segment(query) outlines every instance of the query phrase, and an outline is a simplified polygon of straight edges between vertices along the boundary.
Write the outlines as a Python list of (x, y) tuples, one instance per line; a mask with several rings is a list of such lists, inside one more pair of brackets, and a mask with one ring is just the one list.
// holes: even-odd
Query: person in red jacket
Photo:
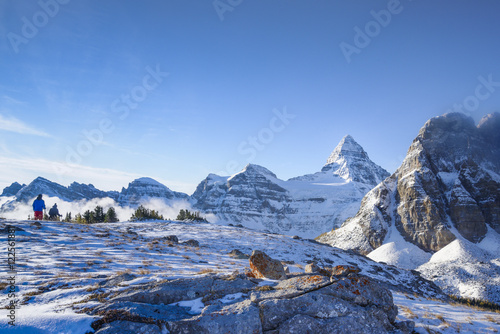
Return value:
[(46, 210), (45, 203), (42, 198), (42, 196), (40, 193), (37, 198), (33, 203), (34, 217), (34, 219), (43, 220), (43, 210)]

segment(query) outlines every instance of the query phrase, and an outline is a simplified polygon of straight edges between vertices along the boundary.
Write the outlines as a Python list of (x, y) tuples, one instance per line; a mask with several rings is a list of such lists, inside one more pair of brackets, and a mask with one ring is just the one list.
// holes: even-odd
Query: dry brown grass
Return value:
[(409, 319), (413, 319), (418, 318), (418, 314), (417, 316), (409, 307), (403, 306), (399, 306), (399, 309), (403, 312), (404, 312), (406, 317)]

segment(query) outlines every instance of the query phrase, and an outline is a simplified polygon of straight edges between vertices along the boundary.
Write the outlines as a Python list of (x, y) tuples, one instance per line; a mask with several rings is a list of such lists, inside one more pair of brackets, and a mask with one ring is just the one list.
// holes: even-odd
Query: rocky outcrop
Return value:
[(373, 163), (360, 145), (350, 136), (345, 136), (334, 150), (320, 172), (293, 178), (287, 181), (280, 180), (269, 170), (261, 166), (250, 164), (240, 172), (230, 177), (223, 177), (211, 174), (200, 183), (191, 198), (196, 209), (216, 215), (219, 221), (234, 224), (241, 224), (247, 227), (279, 233), (310, 238), (339, 226), (347, 218), (354, 215), (359, 207), (361, 199), (369, 190), (389, 175), (385, 170)]
[(396, 172), (368, 193), (363, 199), (360, 209), (354, 218), (347, 220), (340, 229), (322, 236), (319, 241), (343, 248), (354, 249), (366, 254), (383, 244), (392, 224), (406, 240), (416, 245), (425, 251), (438, 251), (457, 238), (453, 229), (469, 241), (477, 243), (483, 239), (487, 232), (487, 226), (500, 233), (500, 144), (498, 139), (500, 131), (500, 114), (496, 113), (487, 116), (476, 126), (471, 118), (459, 113), (452, 113), (429, 120), (421, 130), (409, 149), (406, 158)]
[(277, 260), (273, 259), (263, 252), (255, 249), (249, 259), (250, 264), (250, 268), (254, 277), (259, 278), (266, 278), (276, 280), (281, 280), (286, 278), (285, 270), (281, 262)]
[[(90, 314), (102, 317), (92, 324), (99, 334), (133, 331), (137, 333), (225, 333), (336, 333), (411, 333), (414, 324), (410, 322), (396, 323), (397, 307), (394, 305), (391, 292), (377, 283), (363, 276), (333, 277), (311, 274), (300, 274), (281, 281), (273, 286), (260, 286), (260, 280), (243, 275), (223, 276), (213, 276), (179, 279), (150, 286), (137, 287), (132, 291), (125, 291), (114, 297), (108, 302), (93, 309)], [(180, 302), (197, 299), (203, 309), (195, 310)]]

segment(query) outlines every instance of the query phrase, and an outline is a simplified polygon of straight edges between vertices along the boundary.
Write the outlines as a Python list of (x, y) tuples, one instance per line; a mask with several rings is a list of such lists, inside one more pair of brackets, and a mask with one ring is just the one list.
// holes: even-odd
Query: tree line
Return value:
[[(81, 214), (79, 213), (73, 217), (71, 212), (67, 213), (63, 221), (68, 222), (83, 224), (110, 223), (119, 222), (115, 209), (111, 207), (105, 212), (103, 206), (96, 206), (94, 210), (88, 210)], [(130, 221), (160, 220), (165, 220), (163, 215), (161, 215), (158, 211), (146, 208), (144, 206), (140, 205), (134, 212), (130, 218)], [(206, 218), (201, 216), (201, 212), (197, 211), (192, 212), (186, 209), (181, 209), (177, 215), (176, 220), (183, 221), (188, 221), (207, 222)]]

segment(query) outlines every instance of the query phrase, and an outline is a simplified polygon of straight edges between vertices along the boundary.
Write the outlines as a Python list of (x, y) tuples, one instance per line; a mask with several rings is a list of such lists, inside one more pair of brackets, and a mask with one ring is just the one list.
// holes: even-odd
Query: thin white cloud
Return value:
[(0, 130), (2, 130), (22, 134), (38, 136), (45, 137), (51, 137), (50, 135), (42, 131), (37, 130), (24, 122), (13, 117), (7, 117), (0, 114)]

